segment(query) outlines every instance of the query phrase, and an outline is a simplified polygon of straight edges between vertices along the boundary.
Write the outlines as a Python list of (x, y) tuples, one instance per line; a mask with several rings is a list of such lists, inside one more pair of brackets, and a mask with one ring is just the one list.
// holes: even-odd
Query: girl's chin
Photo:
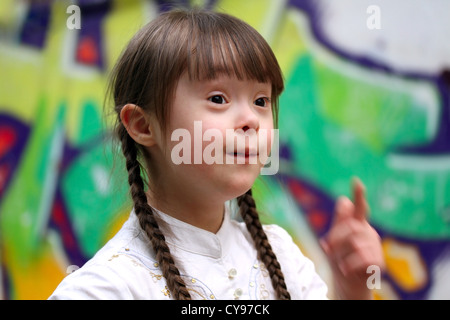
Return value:
[(255, 167), (251, 170), (248, 169), (244, 170), (236, 170), (227, 177), (227, 182), (226, 182), (229, 192), (226, 193), (230, 195), (230, 199), (236, 198), (236, 197), (241, 195), (248, 191), (252, 187), (260, 172), (260, 167)]
[(196, 183), (204, 183), (203, 192), (212, 194), (210, 196), (222, 198), (224, 201), (233, 199), (245, 193), (251, 188), (261, 172), (261, 166), (257, 164), (217, 164), (209, 165), (203, 164), (201, 165), (190, 165), (183, 167), (177, 167), (180, 179), (188, 169), (190, 176), (194, 177)]

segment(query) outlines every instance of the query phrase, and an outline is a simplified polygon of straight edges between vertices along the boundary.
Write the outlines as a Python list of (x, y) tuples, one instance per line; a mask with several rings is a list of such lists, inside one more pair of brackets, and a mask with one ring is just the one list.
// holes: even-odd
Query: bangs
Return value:
[(132, 38), (113, 70), (110, 82), (110, 90), (113, 94), (116, 112), (119, 114), (123, 106), (128, 103), (137, 105), (155, 115), (163, 129), (167, 127), (172, 103), (178, 81), (183, 73), (187, 72), (191, 80), (213, 80), (222, 75), (233, 76), (240, 80), (252, 80), (262, 83), (270, 83), (272, 88), (271, 98), (275, 127), (278, 121), (278, 99), (284, 88), (282, 74), (274, 53), (263, 37), (253, 28), (243, 21), (227, 14), (198, 10), (186, 10), (180, 9), (164, 13), (147, 24)]
[(278, 63), (270, 47), (261, 35), (254, 29), (242, 21), (225, 14), (218, 14), (213, 16), (207, 15), (201, 15), (192, 20), (191, 31), (188, 45), (187, 66), (188, 76), (193, 80), (212, 80), (222, 75), (234, 76), (240, 80), (254, 80), (261, 83), (272, 83), (273, 96), (278, 97), (284, 89), (282, 75)]

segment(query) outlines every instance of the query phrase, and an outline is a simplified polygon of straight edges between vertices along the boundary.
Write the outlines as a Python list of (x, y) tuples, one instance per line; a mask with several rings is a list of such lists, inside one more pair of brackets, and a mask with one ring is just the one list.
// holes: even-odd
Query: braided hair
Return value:
[[(155, 116), (163, 129), (167, 127), (171, 106), (176, 85), (183, 72), (188, 72), (191, 79), (212, 79), (220, 72), (234, 75), (241, 79), (245, 78), (272, 83), (273, 117), (276, 126), (278, 111), (278, 98), (284, 87), (280, 68), (270, 47), (259, 33), (243, 21), (223, 13), (200, 10), (183, 10), (177, 9), (162, 14), (140, 29), (125, 48), (113, 70), (109, 87), (113, 97), (117, 116), (116, 131), (125, 158), (131, 197), (140, 226), (149, 238), (168, 288), (174, 299), (187, 300), (191, 299), (190, 293), (176, 265), (169, 248), (155, 218), (154, 210), (148, 203), (143, 176), (146, 171), (142, 165), (140, 159), (150, 162), (148, 152), (130, 136), (120, 118), (120, 112), (125, 105), (131, 103), (136, 105)], [(274, 288), (279, 299), (290, 299), (280, 265), (272, 249), (260, 222), (251, 190), (238, 198), (240, 213), (255, 244), (259, 258), (265, 265), (268, 271)], [(237, 58), (234, 52), (240, 53)]]
[(260, 261), (261, 259), (268, 271), (274, 288), (277, 295), (280, 300), (290, 300), (290, 295), (287, 289), (283, 274), (281, 270), (281, 267), (264, 231), (260, 221), (251, 189), (238, 198), (239, 211), (254, 242)]
[(134, 205), (134, 209), (139, 221), (140, 226), (145, 232), (147, 236), (150, 240), (158, 262), (167, 283), (168, 288), (176, 300), (190, 300), (190, 295), (183, 280), (180, 275), (180, 273), (175, 264), (169, 248), (155, 218), (153, 209), (148, 203), (146, 194), (144, 190), (144, 182), (141, 175), (141, 165), (138, 160), (138, 150), (134, 141), (126, 131), (125, 127), (121, 126), (121, 136), (122, 150), (126, 160), (126, 166), (128, 173), (128, 180), (130, 187), (130, 192)]

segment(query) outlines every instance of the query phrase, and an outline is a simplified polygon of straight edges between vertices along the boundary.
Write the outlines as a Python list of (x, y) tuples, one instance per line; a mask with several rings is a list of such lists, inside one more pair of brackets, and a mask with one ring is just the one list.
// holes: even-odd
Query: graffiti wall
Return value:
[(336, 197), (350, 194), (350, 181), (355, 175), (365, 183), (371, 211), (370, 220), (382, 237), (387, 269), (375, 297), (382, 299), (450, 299), (450, 96), (450, 2), (441, 0), (424, 1), (362, 1), (289, 0), (245, 0), (187, 1), (139, 0), (19, 1), (3, 0), (0, 9), (0, 299), (46, 299), (65, 275), (83, 264), (117, 231), (128, 216), (131, 207), (121, 160), (110, 143), (110, 124), (103, 109), (108, 74), (123, 47), (139, 27), (174, 4), (203, 6), (230, 13), (247, 21), (267, 39), (278, 58), (284, 74), (286, 89), (280, 100), (280, 169), (277, 175), (260, 177), (254, 191), (264, 222), (279, 224), (288, 230), (302, 250), (315, 262), (319, 272), (329, 282), (327, 263), (317, 241), (329, 229)]

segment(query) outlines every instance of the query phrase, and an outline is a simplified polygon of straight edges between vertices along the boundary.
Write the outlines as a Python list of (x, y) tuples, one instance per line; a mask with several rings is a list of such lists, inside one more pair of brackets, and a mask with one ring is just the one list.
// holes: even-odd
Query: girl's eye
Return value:
[(266, 107), (268, 102), (270, 102), (270, 99), (266, 97), (263, 97), (256, 99), (254, 102), (255, 105), (262, 107)]
[(225, 104), (226, 102), (225, 98), (223, 96), (219, 95), (215, 95), (207, 99), (210, 101), (216, 104)]

